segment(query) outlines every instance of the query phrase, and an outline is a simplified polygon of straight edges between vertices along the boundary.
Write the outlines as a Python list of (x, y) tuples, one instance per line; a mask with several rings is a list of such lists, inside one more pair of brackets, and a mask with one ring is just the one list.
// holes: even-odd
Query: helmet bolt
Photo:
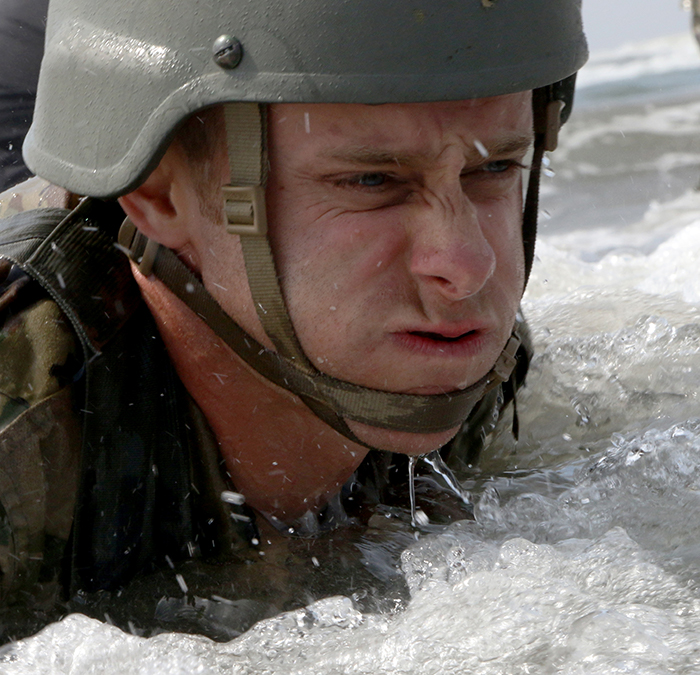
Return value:
[(213, 45), (213, 58), (217, 65), (224, 69), (235, 69), (241, 62), (243, 55), (243, 47), (240, 41), (236, 38), (229, 35), (222, 35), (216, 39)]

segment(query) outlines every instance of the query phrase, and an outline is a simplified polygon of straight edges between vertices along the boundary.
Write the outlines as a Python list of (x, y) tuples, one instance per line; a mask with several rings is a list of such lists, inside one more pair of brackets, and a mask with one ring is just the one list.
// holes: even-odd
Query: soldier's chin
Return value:
[(440, 448), (452, 439), (459, 430), (461, 426), (442, 432), (421, 434), (421, 433), (395, 431), (367, 425), (362, 423), (346, 419), (347, 424), (355, 435), (365, 443), (375, 448), (408, 455), (418, 456), (427, 454)]

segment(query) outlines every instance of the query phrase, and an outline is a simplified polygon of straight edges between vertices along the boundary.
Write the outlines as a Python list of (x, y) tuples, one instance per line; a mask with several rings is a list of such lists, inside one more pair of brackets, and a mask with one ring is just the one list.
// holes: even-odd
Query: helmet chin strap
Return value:
[(319, 371), (305, 372), (297, 362), (263, 346), (234, 321), (220, 306), (200, 281), (170, 249), (159, 247), (155, 252), (149, 246), (151, 242), (127, 219), (122, 226), (118, 243), (127, 249), (131, 258), (138, 263), (144, 274), (154, 273), (169, 290), (193, 311), (234, 351), (250, 366), (269, 381), (299, 396), (316, 415), (351, 441), (368, 446), (354, 435), (344, 420), (348, 419), (372, 426), (413, 433), (432, 433), (445, 431), (459, 427), (486, 393), (508, 379), (516, 363), (515, 355), (521, 341), (514, 333), (493, 369), (476, 383), (466, 389), (448, 394), (424, 395), (400, 394), (367, 388), (337, 379)]
[(533, 90), (533, 122), (535, 138), (526, 198), (523, 214), (523, 241), (525, 257), (525, 275), (524, 284), (527, 285), (533, 264), (538, 220), (540, 179), (542, 163), (545, 151), (554, 151), (558, 143), (558, 135), (561, 124), (562, 114), (565, 104), (563, 100), (556, 98), (554, 89), (556, 84)]
[[(492, 369), (477, 382), (466, 389), (445, 394), (425, 395), (400, 394), (364, 387), (332, 377), (318, 370), (306, 356), (296, 335), (283, 298), (267, 233), (265, 204), (266, 154), (266, 107), (256, 103), (233, 103), (225, 106), (231, 181), (223, 190), (228, 232), (240, 236), (248, 279), (257, 314), (276, 351), (266, 349), (226, 314), (196, 276), (167, 248), (156, 249), (127, 219), (118, 240), (141, 266), (145, 274), (153, 273), (192, 310), (250, 366), (268, 380), (298, 396), (321, 419), (351, 441), (369, 447), (351, 431), (346, 419), (389, 430), (424, 434), (442, 432), (461, 426), (479, 401), (491, 390), (509, 379), (516, 364), (516, 354), (521, 342), (515, 329)], [(523, 230), (527, 276), (532, 265), (536, 227), (539, 169), (544, 151), (555, 145), (561, 101), (546, 101), (542, 108), (535, 100), (535, 150), (524, 214)]]
[[(516, 334), (512, 337), (494, 369), (473, 386), (457, 395), (417, 396), (392, 394), (353, 385), (321, 373), (306, 356), (297, 337), (283, 298), (267, 233), (264, 193), (268, 163), (266, 154), (267, 106), (253, 103), (236, 103), (224, 105), (231, 185), (223, 188), (228, 232), (240, 236), (248, 280), (257, 314), (266, 334), (272, 341), (279, 356), (317, 384), (316, 393), (321, 395), (306, 395), (297, 387), (286, 387), (298, 395), (315, 414), (351, 440), (359, 441), (346, 422), (346, 418), (381, 427), (417, 433), (446, 430), (461, 425), (478, 401), (492, 388), (509, 378), (516, 362), (514, 357), (520, 342)], [(248, 199), (241, 215), (241, 199)], [(453, 406), (457, 416), (444, 409)], [(341, 405), (339, 399), (341, 392), (346, 400)], [(352, 402), (347, 396), (353, 391)], [(245, 195), (251, 189), (250, 198)]]

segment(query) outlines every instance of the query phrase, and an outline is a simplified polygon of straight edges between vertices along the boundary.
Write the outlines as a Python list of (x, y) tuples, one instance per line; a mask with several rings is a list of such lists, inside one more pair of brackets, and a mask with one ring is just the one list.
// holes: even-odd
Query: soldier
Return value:
[[(540, 164), (573, 102), (573, 78), (587, 56), (578, 0), (456, 1), (420, 6), (393, 0), (275, 2), (244, 0), (144, 2), (51, 0), (35, 119), (23, 151), (28, 165), (42, 179), (4, 196), (5, 221), (0, 238), (3, 285), (0, 343), (0, 503), (4, 511), (0, 565), (7, 599), (62, 570), (67, 593), (119, 588), (150, 565), (184, 556), (234, 555), (274, 535), (314, 534), (391, 497), (393, 466), (422, 455), (453, 486), (449, 469), (469, 464), (524, 377), (527, 362), (516, 314), (534, 254)], [(527, 198), (523, 201), (521, 173), (531, 167)]]

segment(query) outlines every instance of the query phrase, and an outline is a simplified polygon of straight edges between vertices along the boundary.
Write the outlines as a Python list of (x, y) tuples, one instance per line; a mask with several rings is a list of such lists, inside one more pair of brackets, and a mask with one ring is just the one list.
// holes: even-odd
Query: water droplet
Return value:
[(487, 158), (491, 155), (490, 154), (482, 142), (477, 139), (475, 139), (473, 143), (475, 147), (479, 153), (483, 158)]
[(416, 518), (416, 508), (415, 485), (415, 466), (417, 458), (413, 456), (408, 456), (408, 463), (409, 491), (410, 500), (411, 518), (411, 523), (413, 527), (418, 527), (418, 522)]
[(189, 589), (182, 575), (178, 573), (178, 574), (175, 575), (177, 583), (184, 594), (187, 594)]
[(240, 506), (245, 503), (245, 497), (241, 493), (226, 490), (228, 491), (222, 491), (220, 496), (221, 500), (226, 503)]

